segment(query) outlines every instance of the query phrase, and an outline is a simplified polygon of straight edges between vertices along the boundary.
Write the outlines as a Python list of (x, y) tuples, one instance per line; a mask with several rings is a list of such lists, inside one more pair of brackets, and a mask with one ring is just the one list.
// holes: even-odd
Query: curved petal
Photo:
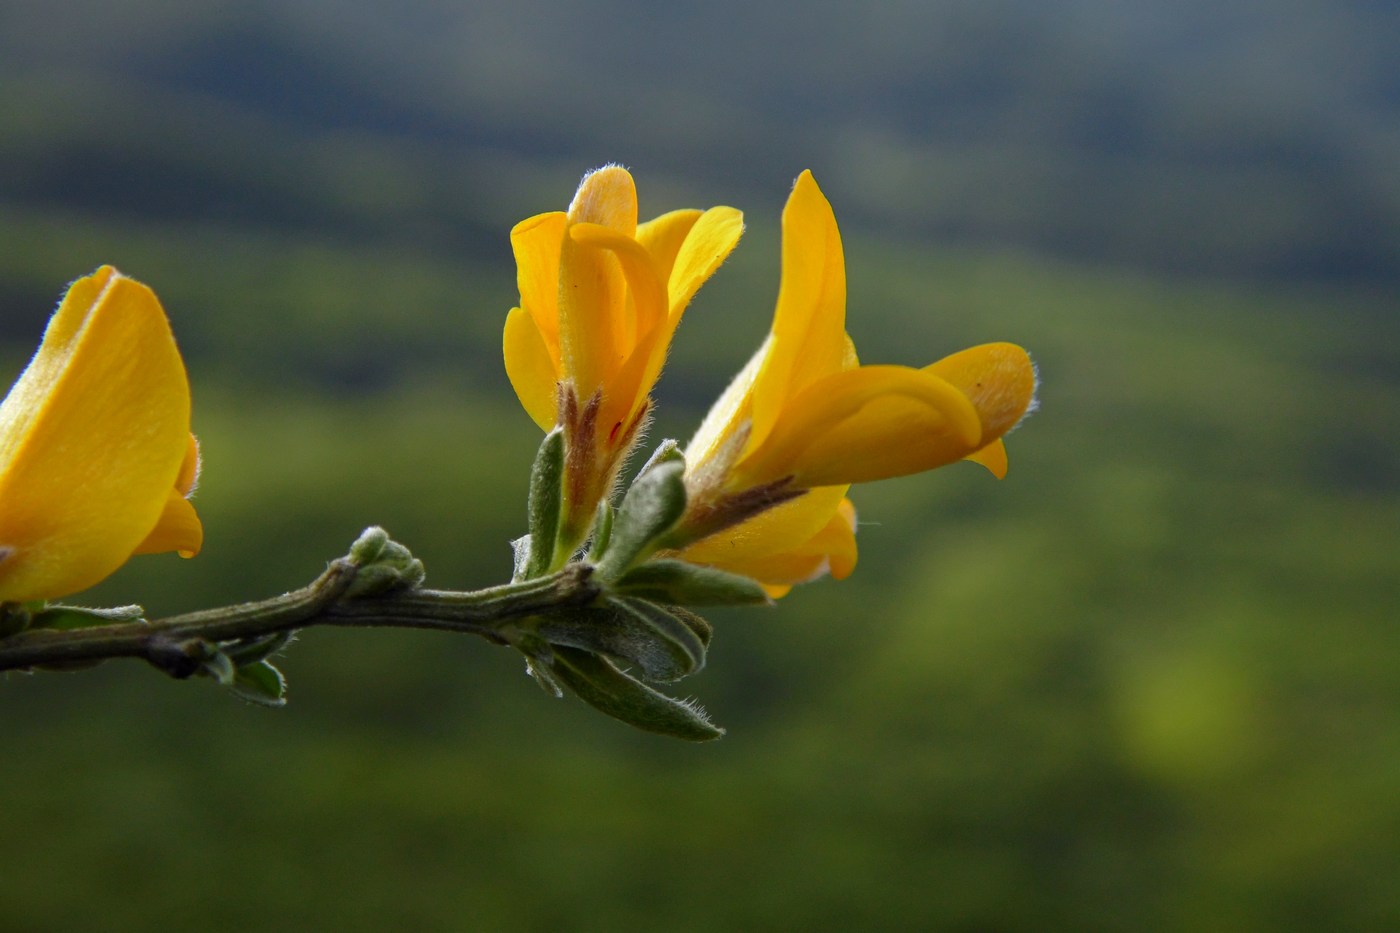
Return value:
[(568, 210), (569, 224), (592, 223), (608, 227), (629, 237), (634, 237), (637, 230), (638, 203), (634, 180), (626, 168), (611, 163), (584, 175)]
[(638, 225), (635, 238), (647, 251), (663, 282), (669, 281), (678, 255), (691, 229), (703, 213), (697, 209), (682, 209), (669, 212)]
[(628, 288), (624, 312), (615, 317), (614, 345), (622, 357), (604, 384), (603, 406), (599, 420), (600, 426), (627, 422), (650, 391), (659, 373), (659, 365), (654, 371), (647, 365), (656, 346), (660, 344), (659, 354), (664, 359), (671, 331), (666, 326), (666, 296), (649, 254), (636, 240), (599, 225), (579, 224), (570, 228), (570, 235), (576, 242), (611, 252), (620, 264)]
[(176, 489), (172, 489), (155, 527), (145, 539), (134, 550), (133, 554), (151, 554), (175, 551), (185, 558), (196, 556), (202, 547), (203, 537), (202, 524), (192, 504)]
[[(563, 377), (572, 382), (583, 400), (608, 385), (625, 352), (618, 336), (627, 332), (627, 296), (625, 276), (612, 252), (565, 235), (561, 248), (557, 282), (560, 355)], [(635, 184), (629, 172), (618, 165), (608, 165), (585, 175), (566, 214), (569, 226), (594, 224), (634, 238), (637, 222), (637, 201)]]
[(558, 297), (561, 247), (568, 223), (564, 212), (552, 212), (534, 216), (518, 223), (512, 230), (510, 237), (517, 268), (517, 284), (521, 297), (521, 305), (534, 317), (536, 326), (557, 359), (559, 342)]
[(739, 524), (716, 533), (691, 544), (679, 552), (683, 560), (734, 569), (743, 574), (742, 568), (790, 551), (794, 542), (808, 542), (828, 526), (839, 509), (848, 487), (843, 485), (813, 489), (794, 499), (763, 512)]
[(673, 338), (686, 306), (695, 293), (724, 260), (737, 243), (743, 229), (742, 214), (730, 208), (713, 208), (704, 213), (694, 225), (677, 260), (670, 277), (669, 310), (652, 330), (642, 335), (618, 379), (619, 387), (625, 391), (631, 391), (639, 398), (649, 393), (659, 377)]
[(1009, 464), (1005, 444), (1000, 438), (990, 444), (968, 455), (965, 459), (980, 464), (988, 470), (998, 479), (1004, 479), (1007, 473)]
[(826, 525), (812, 537), (784, 551), (738, 564), (731, 561), (721, 561), (714, 566), (748, 576), (760, 582), (774, 599), (784, 594), (795, 584), (810, 582), (829, 573), (835, 579), (845, 579), (854, 571), (858, 554), (855, 538), (856, 521), (854, 508), (849, 499), (842, 499)]
[(543, 430), (548, 431), (556, 424), (559, 374), (557, 363), (551, 356), (534, 318), (521, 308), (514, 308), (508, 314), (503, 335), (503, 353), (508, 377), (523, 407)]
[(611, 252), (617, 258), (626, 281), (632, 315), (618, 315), (614, 321), (615, 345), (625, 354), (629, 355), (637, 345), (638, 337), (647, 334), (666, 317), (666, 295), (663, 282), (658, 275), (647, 250), (635, 239), (600, 225), (587, 223), (573, 225), (568, 232), (575, 242)]
[(919, 472), (957, 461), (982, 446), (981, 426), (976, 410), (960, 391), (942, 379), (914, 368), (895, 366), (866, 366), (833, 374), (813, 384), (790, 404), (764, 445), (740, 461), (735, 470), (735, 485), (753, 486), (791, 475), (800, 486), (820, 486), (871, 481)]
[(560, 272), (558, 279), (561, 377), (575, 386), (581, 399), (587, 399), (607, 384), (619, 364), (617, 334), (621, 327), (619, 320), (626, 312), (626, 283), (617, 259), (611, 252), (566, 236), (561, 249)]
[(116, 570), (155, 528), (177, 483), (188, 448), (190, 405), (187, 377), (163, 311), (150, 289), (106, 267), (73, 284), (55, 316), (35, 357), (0, 407), (0, 550), (10, 554), (0, 565), (0, 601), (54, 598), (88, 588)]
[(846, 352), (845, 319), (846, 288), (843, 250), (833, 210), (808, 170), (798, 178), (782, 215), (782, 274), (772, 330), (774, 348), (755, 382), (753, 430), (749, 442), (751, 451), (764, 442), (787, 402), (817, 379), (841, 370)]
[(720, 470), (727, 469), (727, 464), (710, 465), (710, 461), (721, 450), (726, 449), (745, 423), (750, 421), (754, 381), (773, 343), (770, 335), (710, 408), (698, 429), (685, 448), (687, 471), (699, 473), (714, 465)]
[(674, 329), (675, 323), (700, 287), (710, 278), (738, 244), (744, 229), (743, 214), (731, 207), (714, 207), (704, 212), (694, 224), (669, 271), (668, 285), (669, 311)]
[(201, 464), (199, 444), (195, 435), (189, 434), (184, 458), (157, 525), (135, 550), (133, 554), (151, 554), (175, 551), (185, 558), (196, 556), (202, 547), (203, 539), (202, 524), (193, 506), (188, 500), (197, 485)]
[(1007, 343), (991, 343), (966, 349), (924, 367), (923, 371), (935, 375), (956, 387), (970, 400), (977, 411), (982, 428), (984, 443), (1004, 435), (1018, 423), (1033, 405), (1037, 381), (1035, 369), (1026, 351), (1018, 345)]

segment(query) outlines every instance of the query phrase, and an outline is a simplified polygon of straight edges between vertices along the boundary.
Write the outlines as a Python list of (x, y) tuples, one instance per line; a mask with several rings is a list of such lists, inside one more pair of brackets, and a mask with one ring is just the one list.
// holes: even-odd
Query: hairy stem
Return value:
[(145, 623), (123, 623), (67, 630), (35, 629), (0, 639), (0, 671), (70, 665), (121, 657), (141, 658), (176, 678), (187, 677), (198, 671), (212, 646), (316, 626), (410, 628), (451, 631), (477, 635), (504, 644), (511, 620), (560, 608), (584, 605), (597, 597), (600, 588), (590, 580), (592, 567), (576, 563), (548, 576), (475, 591), (447, 591), (410, 587), (375, 595), (347, 596), (360, 568), (352, 560), (340, 558), (309, 586), (265, 600), (193, 612)]

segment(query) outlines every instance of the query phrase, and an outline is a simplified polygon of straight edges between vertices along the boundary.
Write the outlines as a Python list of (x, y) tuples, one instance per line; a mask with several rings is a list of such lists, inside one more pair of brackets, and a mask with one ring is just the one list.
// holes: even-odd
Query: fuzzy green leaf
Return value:
[(627, 491), (615, 517), (608, 546), (598, 563), (599, 573), (603, 579), (618, 577), (655, 550), (656, 543), (680, 518), (686, 507), (683, 460), (671, 458), (652, 466), (641, 474)]
[(647, 561), (632, 568), (611, 585), (612, 592), (677, 605), (734, 605), (767, 604), (770, 600), (760, 584), (749, 578), (710, 567), (669, 559)]
[(107, 608), (90, 608), (59, 605), (51, 605), (31, 615), (28, 628), (66, 631), (122, 623), (136, 623), (143, 622), (144, 609), (138, 605)]
[(608, 548), (611, 538), (614, 516), (614, 511), (610, 503), (605, 500), (599, 503), (593, 531), (592, 539), (586, 559), (591, 562), (596, 564)]
[(638, 666), (648, 681), (674, 681), (700, 670), (705, 664), (706, 643), (688, 622), (662, 607), (639, 599), (615, 599), (602, 606), (552, 614), (536, 620), (535, 632), (551, 644), (571, 647), (609, 656), (625, 663)]
[(642, 730), (692, 741), (708, 741), (722, 737), (724, 730), (714, 725), (702, 709), (692, 702), (684, 702), (662, 694), (621, 671), (604, 657), (580, 650), (556, 645), (547, 663), (554, 677), (583, 700), (602, 712)]
[(265, 661), (258, 661), (253, 663), (239, 667), (230, 686), (234, 693), (252, 702), (269, 707), (283, 707), (286, 703), (286, 679), (277, 668)]
[(532, 579), (543, 575), (549, 571), (558, 534), (562, 499), (562, 481), (565, 459), (565, 444), (562, 429), (556, 428), (546, 435), (539, 448), (531, 471), (528, 498), (529, 547), (520, 579)]

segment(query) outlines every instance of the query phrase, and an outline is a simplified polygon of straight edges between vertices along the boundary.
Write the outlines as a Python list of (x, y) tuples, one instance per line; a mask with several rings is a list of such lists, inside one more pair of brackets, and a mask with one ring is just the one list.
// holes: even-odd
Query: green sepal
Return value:
[(68, 631), (114, 624), (144, 622), (144, 611), (141, 606), (135, 605), (107, 608), (91, 608), (60, 605), (50, 605), (30, 615), (29, 628)]
[(725, 731), (711, 722), (703, 709), (694, 703), (678, 700), (656, 691), (621, 671), (605, 658), (587, 651), (556, 645), (546, 662), (553, 677), (584, 701), (605, 714), (642, 730), (692, 741), (708, 741), (720, 738)]
[(682, 516), (686, 506), (683, 459), (668, 458), (659, 463), (655, 463), (638, 476), (626, 493), (615, 517), (608, 546), (598, 563), (599, 573), (604, 580), (620, 576), (633, 565), (655, 551), (657, 543)]
[(596, 564), (606, 552), (611, 540), (614, 518), (614, 510), (609, 502), (605, 500), (600, 502), (595, 519), (591, 543), (586, 557), (588, 561)]
[(529, 544), (520, 579), (533, 579), (549, 572), (558, 536), (562, 504), (562, 487), (565, 458), (565, 447), (563, 430), (556, 427), (545, 436), (538, 450), (531, 472), (528, 496), (528, 512)]
[(750, 578), (711, 567), (670, 559), (659, 559), (645, 562), (630, 569), (610, 585), (611, 592), (667, 603), (683, 605), (741, 605), (765, 604), (772, 602), (761, 585)]
[(673, 439), (665, 439), (656, 448), (638, 473), (639, 478), (655, 467), (665, 463), (678, 462), (684, 465), (684, 454), (678, 442)]
[(279, 670), (265, 659), (237, 667), (232, 682), (227, 685), (235, 694), (251, 702), (268, 707), (279, 708), (286, 705), (286, 679)]
[(605, 655), (639, 667), (648, 681), (665, 682), (678, 680), (704, 667), (707, 640), (702, 638), (688, 622), (660, 606), (638, 599), (610, 599), (603, 605), (548, 615), (535, 620), (534, 632), (549, 643)]

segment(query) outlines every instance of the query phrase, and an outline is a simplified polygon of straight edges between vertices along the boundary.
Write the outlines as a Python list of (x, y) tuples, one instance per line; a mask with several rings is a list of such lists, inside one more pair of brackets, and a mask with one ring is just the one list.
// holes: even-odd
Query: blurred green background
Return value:
[(284, 657), (292, 705), (273, 713), (124, 662), (81, 674), (4, 678), (0, 930), (1379, 930), (1400, 925), (1400, 198), (1400, 8), (1384, 0), (848, 3), (427, 2), (7, 0), (0, 8), (0, 381), (17, 375), (65, 283), (107, 261), (158, 289), (188, 358), (206, 464), (198, 501), (209, 539), (199, 559), (140, 558), (85, 599), (143, 603), (157, 615), (280, 592), (309, 580), (367, 524), (382, 523), (423, 558), (439, 587), (504, 581), (538, 433), (513, 398), (499, 362), (499, 329), (516, 293), (506, 232), (516, 219), (564, 206), (584, 170), (614, 160), (634, 169), (645, 214), (727, 202), (746, 210), (746, 240), (689, 311), (661, 386), (655, 437), (684, 437), (766, 330), (777, 282), (777, 217), (794, 176), (811, 167), (843, 222), (853, 334), (865, 360), (917, 365), (969, 344), (1005, 338), (1030, 347), (1041, 368), (1043, 410), (1011, 439), (1012, 473), (999, 484), (971, 464), (859, 489), (861, 565), (849, 581), (805, 586), (772, 610), (719, 613), (709, 669), (686, 683), (731, 735), (701, 748), (633, 732), (574, 701), (550, 702), (523, 676), (520, 658), (476, 640), (425, 633), (310, 631)]

